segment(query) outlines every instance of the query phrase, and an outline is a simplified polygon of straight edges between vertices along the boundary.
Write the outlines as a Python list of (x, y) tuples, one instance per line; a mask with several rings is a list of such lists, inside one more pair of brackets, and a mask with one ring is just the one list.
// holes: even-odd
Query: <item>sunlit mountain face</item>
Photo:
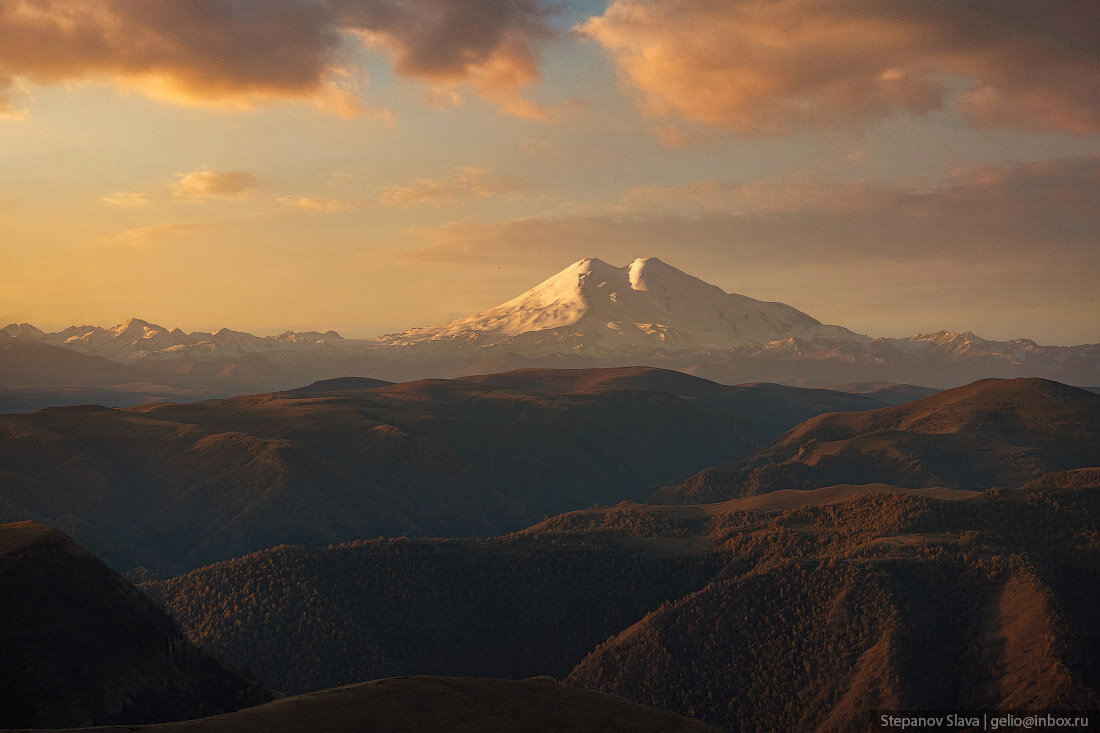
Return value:
[(0, 650), (0, 728), (124, 727), (195, 731), (522, 730), (867, 730), (882, 727), (882, 712), (1099, 715), (1100, 495), (1100, 4), (1092, 0), (909, 2), (758, 0), (204, 0), (200, 2), (0, 0)]

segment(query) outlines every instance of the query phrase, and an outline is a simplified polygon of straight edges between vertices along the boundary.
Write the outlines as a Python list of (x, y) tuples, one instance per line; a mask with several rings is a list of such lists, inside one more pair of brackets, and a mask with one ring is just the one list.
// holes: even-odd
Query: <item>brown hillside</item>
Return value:
[(479, 541), (379, 540), (316, 550), (277, 548), (144, 586), (164, 599), (192, 639), (294, 692), (360, 678), (419, 673), (508, 677), (568, 673), (567, 682), (689, 715), (727, 729), (854, 730), (868, 728), (870, 711), (884, 707), (963, 709), (1007, 707), (1024, 698), (1054, 709), (1093, 709), (1100, 705), (1100, 635), (1093, 618), (1100, 599), (1100, 484), (1075, 479), (1076, 488), (1057, 488), (1058, 473), (1038, 488), (975, 493), (942, 489), (893, 490), (889, 487), (843, 486), (746, 498), (708, 506), (622, 504), (571, 512), (507, 537)]
[(1100, 486), (1070, 490), (1005, 491), (950, 503), (904, 494), (874, 494), (822, 506), (805, 506), (775, 514), (739, 511), (711, 517), (707, 525), (712, 540), (728, 553), (728, 565), (705, 588), (656, 609), (597, 648), (566, 678), (567, 683), (619, 694), (642, 703), (690, 713), (726, 729), (863, 730), (874, 726), (874, 711), (884, 709), (1100, 709), (1100, 680), (1095, 659), (1099, 640), (1092, 615), (1098, 600), (1100, 547), (1095, 528), (1100, 517)]
[(990, 378), (901, 405), (856, 413), (818, 415), (793, 428), (773, 444), (734, 464), (705, 470), (676, 485), (663, 488), (652, 499), (664, 503), (712, 501), (785, 489), (809, 489), (841, 483), (886, 483), (908, 488), (939, 486), (964, 489), (1019, 486), (1048, 472), (1100, 465), (1100, 395), (1042, 379), (994, 380)]
[(120, 569), (147, 566), (163, 575), (284, 543), (314, 546), (379, 536), (486, 536), (517, 530), (548, 515), (592, 505), (644, 498), (661, 484), (748, 452), (805, 418), (823, 410), (864, 409), (870, 400), (842, 393), (784, 388), (780, 393), (718, 385), (671, 372), (650, 369), (529, 372), (459, 380), (430, 380), (362, 389), (362, 381), (314, 385), (297, 392), (257, 394), (198, 404), (158, 404), (125, 409), (52, 408), (28, 415), (0, 416), (0, 520), (30, 519), (58, 525)]

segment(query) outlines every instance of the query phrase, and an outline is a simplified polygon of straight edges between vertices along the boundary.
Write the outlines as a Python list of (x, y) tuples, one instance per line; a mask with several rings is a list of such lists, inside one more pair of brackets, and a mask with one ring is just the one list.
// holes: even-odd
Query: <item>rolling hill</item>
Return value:
[(194, 641), (234, 664), (251, 667), (262, 680), (282, 691), (293, 694), (380, 677), (414, 674), (520, 678), (545, 674), (562, 678), (596, 645), (656, 607), (702, 587), (720, 567), (717, 557), (662, 552), (605, 541), (559, 543), (522, 536), (484, 540), (370, 540), (313, 550), (288, 545), (200, 568), (179, 577), (142, 583), (142, 587), (161, 600)]
[(1048, 472), (1100, 465), (1100, 395), (1046, 380), (1034, 379), (999, 380), (987, 379), (897, 406), (846, 414), (822, 414), (788, 431), (775, 443), (730, 465), (706, 469), (678, 484), (662, 488), (651, 500), (660, 503), (697, 503), (758, 494), (783, 489), (810, 489), (840, 483), (883, 483), (912, 488), (934, 486), (975, 489), (1021, 485)]
[(0, 671), (0, 728), (72, 728), (95, 725), (94, 730), (223, 731), (360, 731), (366, 723), (376, 730), (448, 730), (705, 731), (713, 728), (666, 711), (646, 708), (619, 697), (565, 686), (546, 677), (523, 680), (417, 677), (382, 679), (290, 698), (281, 697), (242, 674), (228, 668), (186, 640), (174, 622), (144, 594), (60, 532), (45, 525), (23, 522), (0, 525), (0, 590), (5, 600), (0, 612), (0, 643), (5, 663)]
[(549, 370), (388, 385), (374, 381), (340, 381), (288, 392), (253, 395), (197, 404), (160, 404), (116, 410), (93, 407), (51, 408), (27, 415), (0, 416), (0, 520), (32, 519), (57, 525), (121, 570), (144, 566), (160, 573), (172, 573), (284, 543), (314, 546), (376, 536), (469, 536), (501, 534), (569, 509), (646, 497), (662, 484), (753, 450), (805, 418), (827, 410), (862, 409), (882, 403), (847, 393), (779, 387), (727, 387), (675, 372), (649, 369), (561, 371)]

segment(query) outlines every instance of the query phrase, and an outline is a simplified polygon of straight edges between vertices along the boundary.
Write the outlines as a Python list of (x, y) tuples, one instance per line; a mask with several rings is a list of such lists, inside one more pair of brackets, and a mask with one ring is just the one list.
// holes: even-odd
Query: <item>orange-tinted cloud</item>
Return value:
[(1100, 4), (1092, 0), (931, 0), (906, 4), (879, 0), (730, 0), (612, 0), (605, 13), (582, 24), (578, 31), (603, 45), (613, 56), (625, 79), (639, 90), (650, 113), (672, 115), (753, 135), (783, 134), (799, 127), (844, 127), (902, 114), (922, 114), (954, 104), (976, 125), (1007, 126), (1033, 131), (1060, 130), (1083, 134), (1100, 131), (1100, 47), (1095, 40), (1100, 24)]
[(209, 199), (217, 199), (234, 200), (246, 198), (254, 194), (257, 187), (256, 179), (252, 174), (245, 172), (219, 172), (207, 169), (181, 174), (172, 188), (172, 196), (177, 199), (198, 201)]
[(455, 177), (447, 180), (441, 180), (430, 178), (421, 178), (409, 185), (392, 185), (384, 188), (379, 198), (379, 203), (387, 207), (406, 208), (416, 205), (427, 204), (437, 207), (454, 204), (463, 197), (489, 198), (495, 196), (520, 196), (524, 188), (522, 182), (492, 174), (489, 170), (468, 166), (459, 168)]
[(0, 118), (21, 120), (25, 118), (29, 112), (33, 99), (24, 80), (3, 73), (0, 69)]
[(712, 180), (703, 180), (680, 186), (653, 186), (635, 187), (625, 192), (618, 203), (612, 206), (612, 210), (630, 214), (657, 213), (690, 216), (718, 213), (729, 215), (759, 214), (810, 210), (836, 212), (856, 211), (871, 206), (875, 195), (872, 189), (861, 183), (832, 183), (810, 173), (800, 173), (779, 178), (756, 181), (745, 184), (733, 184)]
[(337, 213), (354, 211), (366, 203), (363, 199), (340, 199), (309, 197), (302, 197), (284, 196), (278, 198), (277, 202), (282, 205), (291, 208), (320, 213)]
[(102, 197), (101, 201), (115, 206), (128, 207), (147, 207), (153, 204), (155, 196), (151, 194), (142, 192), (119, 192), (111, 195)]
[(519, 98), (519, 90), (537, 77), (537, 45), (548, 33), (540, 0), (482, 0), (478, 2), (375, 0), (193, 0), (0, 0), (0, 114), (11, 114), (10, 96), (19, 77), (40, 84), (96, 79), (142, 90), (151, 96), (178, 102), (247, 106), (258, 100), (277, 98), (310, 99), (326, 110), (345, 115), (359, 112), (358, 94), (339, 52), (347, 34), (352, 33), (384, 45), (399, 73), (436, 82), (468, 82), (507, 112), (538, 117), (540, 109)]
[(104, 238), (100, 242), (104, 244), (142, 248), (147, 247), (160, 240), (173, 237), (190, 232), (207, 229), (212, 226), (212, 222), (183, 222), (132, 228)]

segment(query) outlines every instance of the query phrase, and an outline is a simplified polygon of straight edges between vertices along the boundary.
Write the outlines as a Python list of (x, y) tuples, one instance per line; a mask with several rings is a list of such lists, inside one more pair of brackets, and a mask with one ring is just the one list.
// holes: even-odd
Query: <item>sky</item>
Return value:
[(794, 306), (822, 321), (878, 337), (964, 329), (992, 339), (1030, 338), (1042, 344), (1100, 343), (1100, 3), (1088, 0), (427, 0), (0, 0), (0, 322), (29, 322), (47, 331), (84, 324), (109, 326), (134, 317), (189, 331), (227, 327), (261, 334), (333, 328), (346, 337), (366, 337), (444, 321), (494, 307), (586, 256), (622, 266), (638, 257), (657, 257), (728, 291)]

